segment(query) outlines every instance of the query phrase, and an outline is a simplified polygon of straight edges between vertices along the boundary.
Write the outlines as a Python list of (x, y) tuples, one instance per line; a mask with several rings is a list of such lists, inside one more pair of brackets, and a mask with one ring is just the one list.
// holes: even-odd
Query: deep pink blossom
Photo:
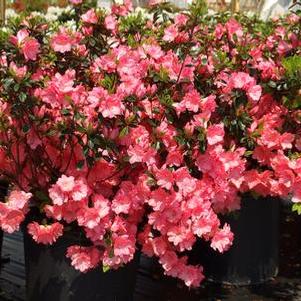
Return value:
[(28, 227), (28, 232), (37, 243), (45, 244), (49, 244), (52, 245), (59, 237), (63, 235), (63, 225), (57, 222), (54, 223), (50, 225), (41, 225), (36, 222), (33, 222), (28, 224), (27, 229)]

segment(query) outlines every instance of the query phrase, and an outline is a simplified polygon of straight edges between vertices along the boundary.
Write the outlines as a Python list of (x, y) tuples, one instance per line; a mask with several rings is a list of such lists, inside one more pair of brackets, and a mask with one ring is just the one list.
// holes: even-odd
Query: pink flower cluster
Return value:
[(13, 233), (14, 231), (18, 230), (21, 223), (25, 218), (25, 216), (28, 211), (28, 205), (29, 201), (33, 194), (17, 190), (14, 190), (9, 194), (7, 202), (4, 203), (0, 202), (0, 222), (1, 228), (5, 231), (9, 233)]
[[(204, 277), (202, 267), (189, 264), (188, 252), (192, 250), (199, 239), (206, 240), (213, 250), (222, 253), (230, 248), (235, 238), (229, 225), (221, 222), (218, 216), (239, 209), (242, 195), (251, 191), (261, 196), (291, 197), (293, 202), (301, 204), (301, 107), (296, 100), (300, 99), (300, 87), (288, 78), (284, 63), (287, 57), (300, 56), (301, 35), (296, 16), (274, 22), (268, 34), (261, 34), (245, 20), (240, 23), (232, 18), (222, 23), (208, 22), (190, 12), (172, 15), (168, 22), (161, 18), (145, 18), (131, 14), (132, 4), (126, 0), (122, 5), (114, 4), (110, 13), (94, 8), (88, 8), (78, 0), (73, 0), (78, 15), (76, 25), (72, 30), (63, 24), (54, 30), (42, 23), (32, 28), (30, 18), (23, 21), (21, 27), (8, 39), (6, 48), (0, 50), (0, 174), (11, 182), (13, 189), (5, 202), (0, 204), (0, 226), (9, 233), (17, 230), (32, 207), (38, 207), (40, 216), (27, 225), (28, 232), (37, 243), (52, 244), (69, 235), (70, 228), (83, 238), (69, 247), (66, 254), (74, 267), (82, 272), (101, 266), (105, 269), (115, 269), (132, 261), (139, 246), (146, 255), (157, 257), (166, 274), (183, 280), (187, 286), (198, 286)], [(154, 0), (152, 6), (161, 5)]]
[(33, 60), (33, 61), (37, 60), (37, 56), (40, 51), (40, 45), (38, 41), (34, 38), (29, 36), (29, 32), (25, 29), (19, 30), (16, 36), (11, 36), (11, 37), (10, 41), (17, 46), (22, 54), (23, 54), (26, 61)]

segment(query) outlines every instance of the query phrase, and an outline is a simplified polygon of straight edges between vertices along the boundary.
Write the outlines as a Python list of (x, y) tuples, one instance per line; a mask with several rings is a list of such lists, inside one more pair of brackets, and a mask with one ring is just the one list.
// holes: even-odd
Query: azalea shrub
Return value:
[(204, 239), (215, 251), (223, 253), (231, 247), (234, 237), (229, 225), (220, 223), (219, 215), (240, 209), (242, 194), (251, 193), (255, 196), (274, 196), (293, 199), (296, 211), (301, 205), (301, 95), (300, 91), (301, 59), (300, 16), (295, 14), (265, 23), (253, 18), (241, 16), (232, 17), (227, 14), (207, 15), (203, 0), (194, 1), (188, 11), (178, 12), (167, 3), (152, 2), (147, 12), (133, 11), (131, 2), (126, 0), (123, 4), (114, 4), (109, 12), (96, 8), (88, 1), (72, 0), (74, 10), (50, 24), (40, 16), (29, 15), (10, 20), (7, 28), (0, 33), (1, 58), (0, 63), (0, 174), (12, 184), (6, 203), (0, 203), (0, 224), (3, 230), (11, 233), (17, 230), (25, 219), (28, 232), (37, 243), (51, 245), (72, 231), (83, 237), (82, 243), (67, 248), (66, 254), (75, 268), (83, 272), (100, 266), (104, 270), (115, 269), (131, 261), (138, 250), (149, 256), (155, 256), (167, 275), (179, 278), (188, 286), (198, 286), (204, 277), (202, 267), (189, 264), (189, 254), (198, 239)]

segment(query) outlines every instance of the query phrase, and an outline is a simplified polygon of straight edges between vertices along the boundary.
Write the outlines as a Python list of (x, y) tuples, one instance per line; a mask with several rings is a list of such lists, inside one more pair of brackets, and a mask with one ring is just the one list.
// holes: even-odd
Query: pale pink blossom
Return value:
[(86, 13), (81, 16), (81, 18), (84, 22), (93, 24), (97, 24), (98, 20), (98, 15), (97, 17), (95, 10), (93, 9), (91, 9), (86, 12)]
[(117, 28), (117, 23), (118, 25), (117, 21), (116, 16), (112, 15), (107, 15), (104, 22), (105, 26), (107, 29), (112, 31), (115, 32)]
[(163, 40), (167, 42), (171, 42), (175, 40), (178, 34), (178, 30), (176, 26), (174, 24), (169, 26), (164, 30), (164, 33)]
[(232, 244), (234, 236), (232, 232), (231, 231), (230, 226), (227, 224), (225, 224), (224, 227), (216, 232), (212, 239), (210, 247), (211, 246), (214, 250), (218, 250), (221, 253), (228, 250)]
[(216, 124), (218, 125), (213, 125), (208, 127), (207, 132), (207, 140), (209, 145), (214, 145), (223, 141), (224, 137), (224, 128), (223, 124)]
[(99, 250), (95, 247), (84, 247), (75, 245), (73, 246), (68, 247), (66, 256), (71, 259), (71, 263), (74, 268), (84, 273), (88, 272), (88, 270), (95, 268), (100, 262), (101, 258), (101, 254)]

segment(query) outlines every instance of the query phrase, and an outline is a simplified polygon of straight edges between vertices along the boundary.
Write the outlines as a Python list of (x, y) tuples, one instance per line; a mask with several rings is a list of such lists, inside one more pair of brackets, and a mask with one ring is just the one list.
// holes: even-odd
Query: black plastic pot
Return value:
[(26, 268), (26, 286), (27, 284), (26, 300), (31, 301), (132, 301), (135, 287), (137, 267), (138, 267), (138, 257), (129, 264), (115, 271), (102, 272), (101, 268), (95, 269), (86, 273), (81, 273), (74, 269), (70, 264), (70, 260), (65, 257), (67, 247), (74, 244), (78, 244), (78, 239), (71, 236), (61, 238), (52, 246), (46, 246), (35, 243), (27, 233), (24, 231), (25, 264)]
[(279, 234), (279, 200), (270, 198), (263, 198), (255, 199), (247, 195), (242, 201), (242, 210), (236, 215), (232, 215), (221, 217), (222, 221), (230, 224), (235, 236), (233, 244), (229, 251), (222, 254), (212, 250), (207, 243), (201, 243), (194, 250), (191, 258), (193, 262), (199, 261), (204, 267), (204, 273), (208, 281), (219, 283), (237, 285), (249, 285), (260, 284), (269, 280), (276, 276), (278, 272)]

